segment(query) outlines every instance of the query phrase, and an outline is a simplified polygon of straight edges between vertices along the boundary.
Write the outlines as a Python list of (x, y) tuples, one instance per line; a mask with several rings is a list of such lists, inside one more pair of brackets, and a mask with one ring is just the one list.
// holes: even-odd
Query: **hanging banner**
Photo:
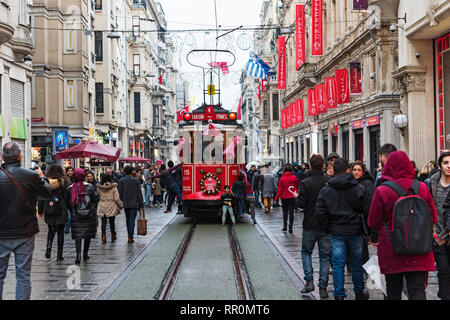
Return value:
[(280, 36), (279, 38), (278, 36), (278, 60), (279, 58), (278, 67), (278, 89), (283, 90), (285, 89), (285, 81), (286, 61), (285, 36), (284, 38), (284, 36)]
[(327, 108), (325, 104), (325, 88), (324, 84), (319, 84), (315, 86), (316, 100), (316, 104), (318, 111), (318, 113), (325, 113), (327, 112)]
[(290, 104), (292, 112), (292, 121), (293, 125), (297, 124), (298, 123), (297, 118), (297, 110), (295, 102)]
[(304, 122), (303, 104), (303, 100), (302, 99), (298, 99), (295, 101), (295, 105), (297, 109), (297, 123), (301, 123)]
[(353, 10), (368, 10), (368, 0), (353, 0)]
[(287, 128), (291, 127), (293, 125), (292, 120), (292, 115), (291, 104), (286, 108), (287, 112), (286, 116), (287, 118)]
[(305, 10), (304, 5), (296, 5), (296, 18), (297, 16), (296, 25), (296, 71), (304, 64), (305, 60)]
[(325, 87), (325, 101), (327, 108), (337, 108), (338, 104), (337, 99), (337, 94), (336, 81), (335, 77), (328, 77), (324, 79)]
[(350, 63), (350, 94), (353, 95), (358, 95), (362, 94), (361, 70), (361, 66), (359, 62), (355, 62), (357, 63)]
[(322, 14), (322, 0), (312, 0), (311, 6), (312, 6), (312, 39), (311, 56), (321, 56), (323, 53), (323, 37)]
[(346, 69), (337, 69), (339, 70), (335, 70), (335, 74), (337, 91), (338, 104), (341, 104), (350, 103), (349, 85), (348, 80), (348, 70)]
[(286, 128), (286, 124), (285, 109), (281, 110), (281, 125), (282, 129), (285, 129)]
[(316, 103), (316, 96), (315, 89), (309, 89), (308, 92), (308, 112), (309, 116), (316, 116), (318, 115), (318, 111)]

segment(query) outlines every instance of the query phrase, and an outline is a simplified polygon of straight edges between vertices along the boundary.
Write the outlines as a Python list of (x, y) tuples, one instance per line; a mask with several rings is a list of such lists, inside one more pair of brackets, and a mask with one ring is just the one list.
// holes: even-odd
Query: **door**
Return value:
[(324, 131), (323, 148), (323, 153), (324, 159), (327, 159), (328, 153), (328, 136), (326, 131)]
[(354, 132), (355, 142), (355, 160), (359, 160), (364, 161), (364, 155), (363, 134), (362, 130), (358, 130)]
[(348, 160), (349, 158), (349, 131), (345, 131), (342, 136), (343, 142), (343, 154), (341, 156), (346, 159)]
[(380, 147), (380, 131), (379, 126), (373, 128), (372, 129), (371, 127), (369, 136), (370, 144), (370, 162), (369, 167), (371, 172), (375, 177), (376, 175), (376, 170), (378, 166), (379, 161), (378, 150)]

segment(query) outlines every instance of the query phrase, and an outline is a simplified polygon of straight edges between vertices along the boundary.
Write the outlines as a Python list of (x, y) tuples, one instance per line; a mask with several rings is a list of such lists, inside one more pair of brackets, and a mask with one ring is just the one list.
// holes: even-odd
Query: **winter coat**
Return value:
[(279, 181), (277, 191), (277, 193), (274, 199), (275, 202), (277, 202), (279, 198), (284, 199), (291, 199), (295, 196), (293, 196), (293, 192), (298, 192), (299, 186), (299, 181), (293, 172), (289, 171), (284, 173)]
[[(380, 269), (382, 274), (394, 274), (406, 272), (425, 271), (431, 271), (435, 270), (433, 251), (422, 255), (406, 256), (397, 255), (394, 251), (391, 243), (386, 233), (383, 225), (383, 221), (387, 224), (388, 230), (392, 230), (392, 214), (393, 208), (398, 196), (391, 188), (381, 185), (376, 189), (372, 199), (368, 220), (369, 227), (374, 229), (379, 230), (378, 247), (378, 257)], [(411, 188), (413, 179), (415, 175), (414, 169), (406, 153), (402, 151), (398, 151), (390, 154), (382, 172), (382, 179), (395, 182), (406, 191), (407, 189)], [(437, 214), (433, 200), (427, 187), (424, 183), (420, 183), (419, 191), (419, 195), (428, 203), (432, 217), (433, 224), (437, 223)]]
[(161, 173), (160, 178), (160, 183), (163, 188), (168, 189), (176, 182), (174, 175), (172, 175), (170, 171), (166, 170), (165, 170)]
[(120, 199), (123, 203), (123, 207), (127, 209), (130, 208), (136, 209), (143, 208), (144, 206), (143, 198), (141, 189), (140, 184), (138, 179), (131, 176), (126, 176), (119, 181), (118, 188)]
[(60, 204), (61, 212), (57, 215), (51, 215), (47, 214), (44, 209), (44, 204), (46, 201), (39, 200), (38, 205), (38, 214), (44, 214), (44, 220), (47, 225), (51, 226), (55, 226), (67, 223), (68, 217), (68, 207), (66, 202), (67, 188), (67, 180), (64, 178), (57, 179), (53, 179), (49, 178), (50, 192), (51, 195), (57, 197)]
[(251, 182), (250, 180), (250, 182), (252, 185), (253, 190), (259, 190), (259, 182), (260, 184), (261, 173), (257, 171), (256, 171)]
[[(371, 174), (367, 172), (361, 177), (361, 178), (357, 180), (360, 184), (364, 186), (365, 189), (368, 194), (369, 200), (370, 204), (375, 190), (375, 185), (374, 180)], [(369, 228), (368, 229), (369, 235), (372, 242), (377, 242), (378, 240), (378, 232)], [(367, 224), (367, 216), (366, 218), (366, 226)]]
[(299, 207), (304, 209), (303, 229), (310, 231), (321, 231), (316, 215), (316, 204), (318, 196), (320, 191), (327, 183), (328, 179), (322, 170), (312, 170), (311, 175), (307, 178), (301, 181), (299, 185), (299, 194), (297, 203)]
[(117, 215), (123, 207), (123, 204), (120, 198), (118, 190), (116, 183), (106, 183), (105, 185), (99, 184), (97, 186), (97, 192), (99, 196), (100, 200), (97, 207), (97, 215), (101, 217), (105, 216), (109, 218)]
[(97, 221), (96, 208), (98, 200), (94, 189), (92, 185), (84, 181), (85, 192), (89, 197), (89, 201), (86, 205), (86, 208), (89, 208), (89, 214), (86, 216), (81, 216), (77, 213), (77, 209), (81, 209), (79, 205), (72, 206), (71, 199), (72, 186), (70, 186), (67, 192), (67, 201), (69, 209), (71, 216), (71, 223), (72, 239), (91, 239), (96, 237), (97, 229)]
[(299, 170), (293, 170), (293, 173), (297, 178), (299, 182), (303, 180), (302, 170), (301, 172), (300, 168)]
[(363, 227), (360, 215), (361, 213), (366, 220), (370, 203), (368, 193), (362, 185), (353, 177), (351, 173), (345, 173), (336, 176), (328, 180), (328, 185), (322, 188), (319, 194), (316, 206), (316, 213), (319, 224), (324, 231), (336, 235), (341, 235), (354, 236), (363, 234)]
[(252, 184), (253, 179), (257, 171), (256, 169), (255, 171), (249, 170), (247, 173), (247, 178), (249, 183)]
[(273, 174), (261, 174), (260, 178), (259, 191), (262, 192), (264, 198), (272, 198), (276, 190), (277, 186), (275, 178)]
[(163, 194), (162, 193), (166, 191), (161, 185), (160, 183), (160, 179), (159, 178), (155, 178), (154, 182), (152, 184), (153, 195), (159, 196)]
[(253, 194), (253, 190), (250, 183), (247, 181), (246, 180), (245, 191), (246, 196), (251, 195), (249, 194)]
[(246, 182), (244, 181), (239, 181), (239, 180), (235, 182), (232, 187), (232, 191), (235, 197), (236, 198), (240, 199), (244, 199), (246, 194), (245, 191)]
[[(450, 191), (446, 197), (443, 204), (442, 212), (438, 212), (439, 207), (436, 209), (438, 216), (437, 224), (433, 227), (441, 239), (447, 234), (447, 230), (446, 226), (447, 226), (446, 218), (447, 214), (450, 210)], [(433, 199), (435, 200), (437, 187), (440, 182), (441, 176), (441, 172), (439, 171), (432, 176), (427, 182), (427, 185), (429, 189)]]

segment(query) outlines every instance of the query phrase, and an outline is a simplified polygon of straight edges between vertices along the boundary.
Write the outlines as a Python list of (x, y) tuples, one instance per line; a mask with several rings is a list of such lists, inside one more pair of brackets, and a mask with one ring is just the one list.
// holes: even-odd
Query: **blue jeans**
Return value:
[(145, 206), (148, 206), (150, 202), (151, 192), (151, 185), (149, 184), (148, 183), (145, 187)]
[(351, 236), (338, 235), (330, 234), (331, 256), (333, 270), (334, 292), (334, 297), (346, 297), (344, 285), (345, 277), (344, 270), (347, 260), (347, 256), (349, 256), (352, 270), (352, 279), (354, 286), (354, 291), (356, 295), (364, 289), (364, 271), (362, 266), (363, 262), (363, 248), (364, 244), (363, 235)]
[(319, 287), (327, 289), (329, 278), (330, 254), (330, 240), (328, 234), (323, 231), (315, 231), (303, 230), (302, 239), (302, 250), (301, 252), (303, 268), (305, 276), (304, 275), (304, 280), (309, 281), (314, 281), (313, 272), (312, 260), (311, 256), (315, 246), (315, 243), (318, 242), (319, 254), (320, 267), (319, 274)]
[(255, 205), (259, 207), (260, 205), (261, 207), (261, 202), (258, 200), (260, 200), (259, 196), (260, 198), (260, 193), (258, 189), (254, 189)]
[(10, 254), (14, 251), (16, 274), (16, 300), (30, 300), (31, 292), (31, 283), (30, 278), (32, 263), (32, 257), (34, 249), (34, 244), (35, 236), (19, 239), (0, 239), (0, 300), (2, 300), (4, 279), (6, 277)]
[(128, 235), (128, 238), (133, 239), (134, 237), (134, 233), (136, 217), (137, 215), (138, 209), (132, 208), (125, 208), (126, 219), (126, 223)]
[(222, 208), (222, 224), (226, 223), (225, 222), (227, 213), (229, 213), (231, 219), (233, 224), (235, 223), (235, 220), (232, 207), (231, 206), (223, 205)]
[(237, 201), (238, 215), (241, 216), (243, 215), (245, 206), (245, 203), (243, 198), (238, 198)]
[(71, 217), (70, 210), (68, 210), (68, 219), (65, 225), (65, 230), (69, 231), (71, 226)]

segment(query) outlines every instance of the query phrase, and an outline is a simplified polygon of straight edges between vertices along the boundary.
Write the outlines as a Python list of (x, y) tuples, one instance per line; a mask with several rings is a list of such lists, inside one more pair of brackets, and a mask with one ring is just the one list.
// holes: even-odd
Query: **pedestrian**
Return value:
[(327, 158), (326, 169), (325, 167), (327, 177), (329, 178), (333, 178), (335, 174), (334, 172), (334, 168), (333, 166), (336, 159), (340, 158), (339, 154), (333, 152), (329, 154)]
[(302, 176), (302, 171), (299, 166), (298, 163), (299, 162), (293, 162), (292, 167), (293, 165), (293, 172), (294, 174), (297, 178), (299, 182), (300, 183), (303, 177)]
[[(418, 255), (400, 255), (395, 252), (386, 228), (393, 231), (393, 214), (394, 206), (399, 197), (396, 191), (384, 183), (376, 188), (373, 196), (368, 219), (368, 227), (379, 230), (378, 247), (378, 259), (381, 273), (385, 275), (387, 295), (387, 300), (401, 300), (404, 278), (406, 278), (406, 283), (409, 300), (426, 300), (426, 295), (425, 291), (428, 271), (435, 271), (433, 254), (431, 250), (429, 253)], [(393, 182), (406, 193), (407, 191), (412, 190), (428, 204), (429, 213), (431, 214), (433, 224), (437, 223), (437, 215), (435, 206), (431, 195), (426, 185), (414, 179), (415, 174), (414, 169), (406, 153), (402, 151), (397, 151), (390, 154), (384, 166), (380, 180), (385, 181)], [(429, 235), (417, 234), (410, 240), (422, 239), (428, 236), (432, 237), (431, 229)], [(417, 232), (423, 228), (423, 225), (417, 225)], [(418, 183), (417, 190), (415, 190), (414, 181)]]
[(262, 167), (260, 166), (258, 166), (258, 168), (253, 177), (252, 182), (251, 182), (254, 194), (255, 200), (255, 204), (256, 208), (262, 208), (260, 197), (261, 193), (259, 188), (259, 184), (261, 176), (261, 171)]
[(265, 214), (269, 214), (271, 213), (272, 205), (272, 198), (276, 193), (277, 187), (274, 175), (270, 172), (268, 167), (264, 167), (262, 171), (262, 173), (260, 177), (259, 189), (262, 193), (264, 206), (265, 210)]
[(233, 199), (233, 195), (230, 191), (230, 187), (226, 184), (224, 187), (224, 195), (223, 193), (221, 197), (222, 211), (222, 225), (225, 225), (225, 222), (227, 213), (229, 214), (233, 225), (236, 225), (235, 218), (233, 212), (232, 203)]
[(103, 245), (107, 241), (106, 236), (106, 226), (108, 219), (110, 224), (111, 236), (111, 242), (117, 241), (117, 234), (115, 228), (115, 217), (119, 214), (123, 207), (123, 203), (120, 199), (119, 192), (118, 193), (117, 183), (112, 182), (112, 175), (106, 173), (101, 175), (101, 181), (97, 187), (97, 191), (100, 200), (97, 207), (97, 214), (101, 219), (102, 241)]
[(42, 219), (44, 216), (44, 220), (48, 227), (47, 243), (45, 257), (50, 260), (51, 256), (51, 253), (53, 241), (56, 234), (57, 234), (57, 261), (63, 261), (64, 231), (64, 227), (68, 218), (68, 205), (66, 201), (67, 190), (68, 188), (67, 181), (64, 176), (64, 171), (61, 166), (54, 164), (47, 169), (46, 176), (49, 181), (51, 198), (48, 200), (40, 200), (38, 203), (38, 213)]
[(253, 180), (253, 178), (256, 172), (257, 172), (256, 167), (255, 165), (251, 165), (251, 168), (248, 170), (247, 175), (247, 181), (251, 184)]
[(384, 181), (380, 180), (380, 179), (382, 175), (382, 170), (388, 158), (391, 153), (397, 151), (397, 149), (393, 144), (387, 143), (380, 147), (379, 151), (378, 149), (378, 154), (380, 158), (381, 168), (382, 169), (377, 172), (377, 175), (375, 181), (375, 187), (378, 187)]
[(237, 215), (238, 217), (242, 217), (244, 212), (245, 201), (246, 191), (245, 193), (245, 188), (246, 184), (244, 180), (244, 175), (241, 171), (241, 173), (239, 173), (237, 181), (235, 181), (232, 187), (232, 192), (237, 201)]
[(438, 160), (438, 167), (440, 171), (436, 173), (429, 179), (428, 186), (434, 202), (438, 217), (437, 222), (434, 227), (434, 232), (441, 241), (434, 242), (433, 249), (434, 258), (436, 263), (438, 280), (439, 286), (438, 297), (443, 300), (450, 300), (450, 247), (447, 245), (445, 240), (448, 236), (448, 230), (450, 226), (446, 220), (450, 215), (450, 152), (446, 151), (441, 153)]
[(327, 183), (327, 178), (323, 171), (325, 166), (323, 157), (319, 154), (311, 155), (310, 162), (311, 172), (309, 177), (302, 180), (299, 185), (299, 194), (297, 203), (299, 207), (304, 209), (302, 240), (302, 248), (301, 255), (306, 284), (301, 292), (306, 293), (314, 291), (314, 273), (311, 257), (316, 243), (318, 242), (320, 267), (319, 274), (319, 294), (322, 299), (328, 298), (327, 288), (329, 279), (330, 257), (330, 242), (328, 234), (320, 227), (315, 212), (317, 199), (320, 191)]
[(279, 181), (276, 195), (273, 201), (278, 201), (278, 198), (281, 198), (282, 202), (283, 220), (283, 227), (282, 231), (287, 231), (287, 226), (288, 218), (289, 216), (289, 233), (293, 233), (294, 214), (295, 202), (295, 197), (297, 197), (293, 195), (298, 195), (299, 183), (298, 179), (293, 173), (293, 169), (291, 165), (286, 165), (284, 168), (282, 177)]
[[(65, 172), (66, 172), (65, 177), (67, 181), (67, 186), (68, 186), (72, 185), (73, 181), (73, 174), (74, 170), (73, 167), (69, 166), (70, 167), (66, 167)], [(71, 218), (70, 213), (68, 210), (67, 215), (68, 219), (65, 225), (64, 231), (65, 233), (69, 233), (70, 232), (70, 228)]]
[(105, 172), (106, 172), (106, 174), (110, 175), (113, 183), (118, 183), (118, 182), (120, 178), (117, 174), (113, 172), (112, 168), (107, 168)]
[(119, 181), (118, 188), (120, 199), (123, 202), (123, 206), (125, 210), (126, 217), (126, 221), (128, 236), (128, 244), (134, 243), (134, 236), (135, 222), (138, 211), (142, 208), (144, 208), (144, 202), (140, 188), (139, 180), (132, 176), (133, 171), (131, 166), (127, 165), (124, 170), (126, 176)]
[(90, 183), (93, 187), (95, 191), (97, 190), (97, 186), (98, 182), (96, 178), (94, 173), (91, 171), (87, 171), (86, 176), (86, 182)]
[(254, 224), (256, 224), (257, 223), (255, 217), (255, 199), (253, 191), (251, 184), (247, 181), (245, 181), (246, 185), (245, 186), (246, 200), (248, 204), (248, 212), (251, 216), (251, 218)]
[(182, 209), (182, 191), (181, 193), (182, 187), (182, 170), (181, 165), (179, 165), (175, 166), (173, 162), (174, 161), (169, 160), (167, 164), (170, 171), (178, 187), (176, 191), (178, 207), (178, 209), (177, 213), (180, 214)]
[(164, 207), (163, 206), (163, 194), (165, 191), (164, 187), (163, 189), (160, 183), (160, 178), (155, 178), (153, 182), (151, 187), (153, 195), (153, 203), (156, 209), (159, 203), (160, 208)]
[(36, 204), (37, 200), (48, 200), (50, 197), (50, 189), (47, 178), (45, 178), (40, 168), (35, 171), (29, 170), (21, 167), (21, 161), (22, 159), (20, 147), (17, 143), (11, 142), (7, 142), (3, 147), (2, 159), (3, 163), (0, 168), (0, 194), (4, 200), (0, 202), (0, 300), (2, 299), (3, 293), (3, 286), (7, 271), (11, 252), (14, 253), (16, 273), (16, 300), (29, 300), (31, 295), (31, 283), (30, 279), (32, 264), (32, 259), (35, 241), (35, 236), (39, 231), (38, 223), (36, 215)]
[(427, 162), (419, 173), (418, 176), (418, 180), (422, 182), (425, 182), (430, 176), (430, 172), (434, 169), (434, 165), (432, 161), (428, 161), (430, 162)]
[(369, 206), (370, 204), (367, 193), (363, 185), (359, 184), (349, 171), (349, 165), (347, 160), (343, 158), (335, 159), (333, 167), (334, 177), (328, 180), (328, 185), (322, 188), (319, 194), (316, 205), (316, 213), (319, 224), (324, 231), (329, 233), (331, 250), (331, 259), (333, 272), (334, 292), (334, 296), (336, 300), (344, 300), (346, 296), (344, 285), (344, 268), (347, 261), (347, 257), (349, 257), (356, 300), (369, 300), (369, 295), (364, 286), (364, 273), (362, 260), (364, 239), (363, 236), (363, 219), (366, 220)]
[(144, 196), (145, 202), (145, 206), (146, 208), (150, 207), (152, 190), (152, 184), (150, 167), (147, 163), (145, 166), (145, 168), (143, 171), (143, 176), (145, 180), (146, 181), (144, 186), (145, 192), (145, 198)]
[(160, 182), (162, 187), (167, 190), (168, 196), (168, 201), (166, 211), (163, 213), (168, 213), (172, 212), (171, 208), (175, 200), (176, 196), (178, 196), (180, 200), (182, 196), (181, 191), (178, 184), (175, 179), (175, 176), (171, 174), (171, 173), (167, 168), (165, 164), (161, 164), (161, 171)]
[(92, 185), (85, 181), (86, 172), (80, 168), (74, 170), (74, 183), (68, 188), (67, 195), (67, 203), (68, 203), (71, 216), (71, 223), (72, 237), (75, 241), (76, 253), (75, 265), (81, 263), (81, 254), (82, 240), (84, 240), (83, 256), (83, 260), (86, 261), (89, 259), (88, 253), (91, 240), (96, 237), (97, 225), (97, 220), (96, 209), (98, 201), (98, 197)]

